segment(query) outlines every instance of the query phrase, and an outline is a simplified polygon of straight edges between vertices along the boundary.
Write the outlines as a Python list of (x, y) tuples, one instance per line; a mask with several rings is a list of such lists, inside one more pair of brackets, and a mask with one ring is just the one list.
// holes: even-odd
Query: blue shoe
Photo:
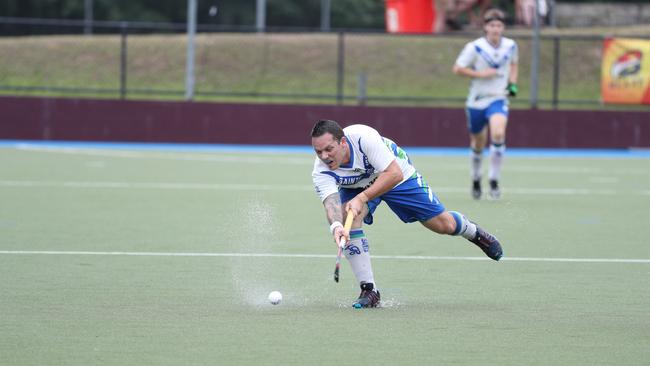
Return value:
[(477, 230), (475, 238), (470, 241), (479, 247), (489, 257), (494, 260), (498, 261), (502, 257), (503, 253), (502, 248), (497, 238), (490, 234), (485, 231), (477, 225), (476, 226)]
[(357, 309), (364, 308), (373, 308), (378, 306), (380, 299), (380, 295), (379, 291), (375, 290), (373, 283), (361, 283), (361, 292), (358, 299), (353, 303), (353, 307)]

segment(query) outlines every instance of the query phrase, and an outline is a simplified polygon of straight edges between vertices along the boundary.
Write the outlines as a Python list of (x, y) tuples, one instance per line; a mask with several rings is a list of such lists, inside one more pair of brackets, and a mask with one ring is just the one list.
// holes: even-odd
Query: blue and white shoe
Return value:
[(353, 303), (353, 307), (357, 309), (364, 308), (373, 308), (378, 306), (380, 301), (380, 293), (374, 287), (373, 283), (362, 283), (360, 287), (361, 287), (361, 292), (358, 299)]
[(477, 230), (475, 238), (470, 241), (479, 247), (487, 256), (496, 261), (498, 261), (503, 256), (503, 252), (502, 248), (498, 239), (485, 231), (477, 225), (476, 226)]

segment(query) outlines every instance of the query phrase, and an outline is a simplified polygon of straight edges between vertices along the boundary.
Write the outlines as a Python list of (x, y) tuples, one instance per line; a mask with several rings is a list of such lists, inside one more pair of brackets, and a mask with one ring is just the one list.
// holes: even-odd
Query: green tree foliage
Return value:
[[(384, 0), (331, 0), (331, 11), (330, 20), (332, 28), (383, 28), (384, 22)], [(321, 18), (321, 0), (267, 0), (267, 24), (270, 26), (284, 26), (307, 27), (316, 28), (320, 26)]]
[(332, 26), (338, 28), (371, 28), (384, 29), (384, 16), (385, 8), (384, 1), (380, 0), (332, 0), (331, 18)]
[[(187, 0), (93, 0), (93, 16), (94, 20), (172, 22), (186, 22)], [(84, 19), (85, 0), (2, 0), (0, 4), (0, 16), (40, 18)], [(337, 28), (383, 28), (384, 16), (384, 0), (331, 0), (331, 26)], [(268, 26), (285, 27), (305, 27), (316, 28), (320, 26), (321, 12), (321, 0), (267, 0), (266, 21)], [(240, 26), (253, 26), (255, 22), (256, 0), (198, 0), (198, 23), (205, 24)], [(211, 7), (217, 7), (217, 15), (210, 15)]]
[[(212, 24), (234, 26), (251, 26), (255, 24), (256, 14), (256, 0), (198, 0), (198, 21), (203, 24)], [(216, 15), (210, 16), (210, 9), (214, 6), (217, 10)]]
[[(186, 7), (185, 1), (143, 0), (93, 0), (93, 14), (95, 20), (172, 21), (173, 15), (179, 13), (185, 19)], [(77, 19), (83, 19), (85, 12), (85, 0), (4, 0), (0, 6), (0, 16), (21, 17)]]

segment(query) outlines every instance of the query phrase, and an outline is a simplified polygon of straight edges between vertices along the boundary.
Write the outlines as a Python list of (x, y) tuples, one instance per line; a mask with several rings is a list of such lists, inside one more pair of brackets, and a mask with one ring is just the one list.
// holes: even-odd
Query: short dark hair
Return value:
[(504, 25), (505, 23), (505, 13), (501, 10), (497, 8), (492, 8), (488, 10), (484, 13), (483, 19), (485, 24), (486, 24), (494, 20), (501, 21)]
[(329, 132), (333, 136), (336, 141), (340, 141), (344, 135), (343, 130), (340, 125), (336, 122), (332, 120), (318, 120), (312, 129), (311, 137), (319, 137)]

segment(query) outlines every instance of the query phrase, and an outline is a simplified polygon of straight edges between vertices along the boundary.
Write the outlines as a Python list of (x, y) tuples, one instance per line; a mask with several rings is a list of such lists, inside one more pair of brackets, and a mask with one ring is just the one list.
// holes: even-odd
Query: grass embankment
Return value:
[[(196, 39), (196, 96), (198, 100), (265, 101), (335, 103), (337, 90), (337, 61), (338, 39), (336, 34), (199, 34)], [(445, 99), (447, 104), (460, 105), (467, 92), (468, 80), (451, 74), (451, 67), (464, 43), (478, 36), (479, 32), (462, 36), (394, 36), (383, 34), (346, 34), (344, 41), (345, 53), (343, 88), (346, 103), (357, 103), (360, 74), (366, 75), (369, 103), (433, 105), (431, 98)], [(43, 36), (0, 39), (0, 86), (5, 94), (69, 95), (119, 98), (120, 82), (120, 36), (97, 35), (92, 37), (76, 36)], [(133, 35), (128, 37), (126, 77), (127, 98), (183, 99), (185, 85), (186, 36), (182, 35)], [(559, 99), (598, 102), (600, 95), (601, 40), (561, 40), (559, 50)], [(530, 30), (513, 30), (508, 35), (520, 42), (520, 95), (514, 106), (526, 106), (530, 95), (531, 45)], [(551, 101), (553, 94), (554, 46), (551, 39), (542, 39), (538, 96), (541, 101)], [(572, 30), (570, 34), (648, 34), (650, 25), (616, 29)], [(567, 32), (551, 29), (543, 31), (545, 35), (561, 35)], [(411, 97), (410, 101), (391, 100), (400, 97)], [(284, 94), (283, 98), (271, 97), (266, 94)], [(74, 93), (73, 88), (84, 89)]]

